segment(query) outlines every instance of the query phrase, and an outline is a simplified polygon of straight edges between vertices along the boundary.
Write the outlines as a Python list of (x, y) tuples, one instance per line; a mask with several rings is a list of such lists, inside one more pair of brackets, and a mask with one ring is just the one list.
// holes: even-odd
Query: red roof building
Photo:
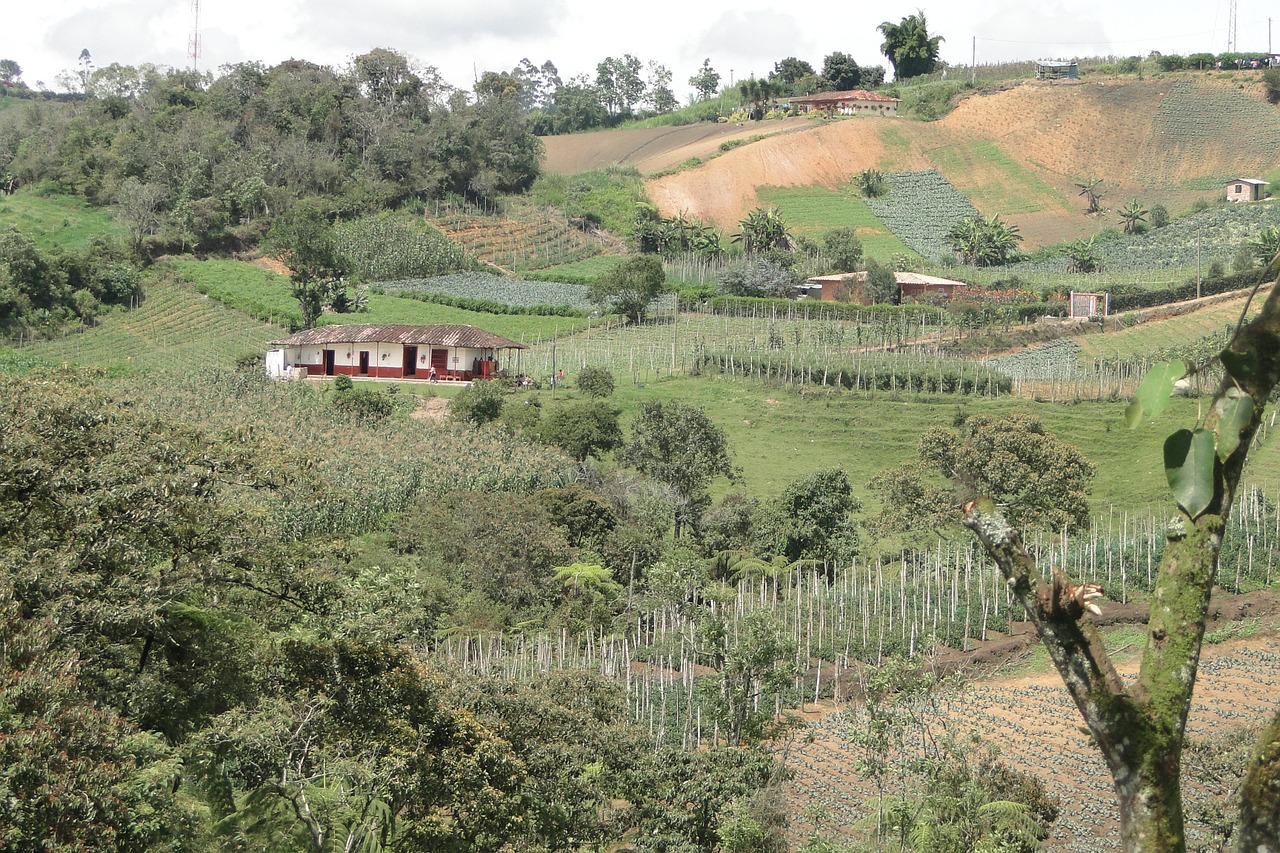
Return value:
[(500, 370), (497, 357), (500, 352), (527, 349), (524, 345), (470, 325), (448, 324), (417, 326), (389, 324), (363, 324), (359, 325), (327, 325), (299, 332), (271, 343), (275, 348), (267, 353), (266, 368), (269, 375), (333, 376), (343, 374), (355, 377), (413, 379), (450, 379), (468, 381), (474, 378), (491, 378)]
[(827, 92), (791, 98), (789, 103), (804, 113), (819, 111), (835, 115), (897, 115), (899, 99), (861, 89), (836, 92)]

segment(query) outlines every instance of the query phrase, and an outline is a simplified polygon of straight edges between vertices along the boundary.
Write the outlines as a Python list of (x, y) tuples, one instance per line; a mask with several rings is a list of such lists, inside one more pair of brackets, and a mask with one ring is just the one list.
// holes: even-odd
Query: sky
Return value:
[[(355, 57), (376, 47), (392, 48), (424, 66), (435, 66), (448, 84), (467, 89), (484, 70), (509, 71), (524, 57), (539, 65), (550, 59), (565, 81), (579, 74), (593, 75), (599, 60), (628, 53), (672, 70), (674, 91), (683, 104), (692, 94), (688, 79), (708, 58), (724, 84), (770, 73), (776, 61), (794, 55), (821, 70), (823, 57), (838, 50), (852, 55), (860, 65), (889, 65), (879, 50), (878, 24), (924, 10), (931, 34), (944, 36), (940, 58), (953, 65), (1015, 60), (1162, 53), (1222, 52), (1228, 49), (1231, 0), (947, 0), (867, 3), (801, 0), (790, 2), (655, 0), (624, 4), (587, 0), (41, 0), (34, 2), (12, 1), (0, 18), (0, 59), (13, 59), (23, 68), (22, 80), (56, 90), (58, 75), (75, 68), (82, 50), (88, 50), (95, 66), (151, 64), (189, 68), (188, 40), (198, 15), (201, 50), (198, 69), (216, 72), (224, 64), (258, 60), (269, 66), (294, 57), (342, 69)], [(1243, 51), (1269, 51), (1269, 15), (1276, 15), (1277, 43), (1280, 47), (1280, 8), (1261, 0), (1236, 0), (1236, 49)]]

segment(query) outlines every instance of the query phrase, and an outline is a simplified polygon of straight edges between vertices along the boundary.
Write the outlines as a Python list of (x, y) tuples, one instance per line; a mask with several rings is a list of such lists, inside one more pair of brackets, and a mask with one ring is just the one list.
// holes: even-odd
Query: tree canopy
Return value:
[(612, 310), (625, 316), (633, 323), (643, 322), (651, 305), (666, 289), (666, 276), (661, 260), (651, 255), (635, 255), (627, 258), (613, 267), (610, 271), (591, 285), (587, 296), (597, 304), (610, 306)]
[(892, 65), (895, 79), (902, 80), (932, 72), (935, 67), (943, 37), (929, 35), (924, 11), (919, 11), (905, 17), (897, 24), (887, 21), (879, 25), (878, 30), (885, 37), (880, 49)]

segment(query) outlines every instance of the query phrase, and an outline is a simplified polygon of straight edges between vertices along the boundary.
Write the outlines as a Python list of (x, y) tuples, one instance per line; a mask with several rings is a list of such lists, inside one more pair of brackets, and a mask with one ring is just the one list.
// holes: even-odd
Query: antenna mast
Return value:
[(1238, 52), (1237, 29), (1238, 22), (1237, 11), (1238, 0), (1230, 0), (1229, 9), (1228, 34), (1228, 38), (1227, 53)]
[(198, 71), (198, 66), (201, 53), (201, 45), (199, 29), (199, 10), (200, 0), (191, 0), (191, 12), (192, 26), (188, 42), (188, 56), (192, 71)]

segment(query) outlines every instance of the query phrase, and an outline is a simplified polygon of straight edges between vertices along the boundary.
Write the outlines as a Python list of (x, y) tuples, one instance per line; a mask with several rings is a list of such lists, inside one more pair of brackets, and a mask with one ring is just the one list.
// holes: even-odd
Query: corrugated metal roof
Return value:
[(821, 103), (854, 100), (891, 103), (897, 103), (899, 99), (861, 89), (834, 92), (827, 92), (806, 96), (789, 98), (790, 103)]
[[(895, 272), (895, 278), (898, 284), (917, 284), (939, 286), (966, 286), (965, 283), (914, 272)], [(819, 284), (849, 280), (866, 281), (866, 271), (861, 272), (832, 274), (810, 277), (807, 281)]]
[(1225, 183), (1244, 183), (1252, 185), (1263, 186), (1267, 185), (1269, 182), (1265, 180), (1249, 178), (1234, 178)]
[(454, 324), (414, 325), (379, 324), (347, 324), (322, 326), (296, 333), (286, 338), (271, 342), (273, 346), (308, 346), (343, 343), (382, 343), (487, 349), (527, 349), (524, 345), (470, 325)]

